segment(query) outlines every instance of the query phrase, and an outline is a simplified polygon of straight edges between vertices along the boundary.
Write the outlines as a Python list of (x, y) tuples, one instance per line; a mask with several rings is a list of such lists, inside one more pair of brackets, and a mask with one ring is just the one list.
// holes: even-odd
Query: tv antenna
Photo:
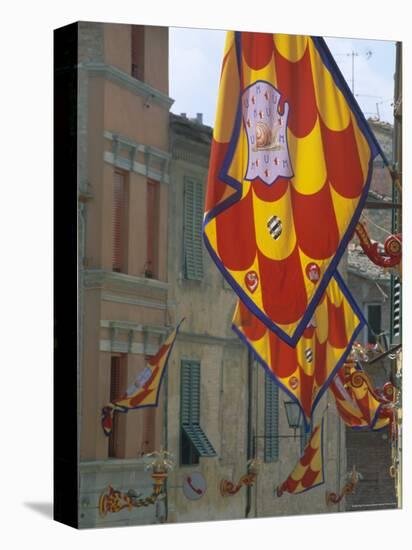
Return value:
[(365, 56), (368, 61), (374, 53), (370, 50), (368, 50), (362, 54), (360, 54), (355, 50), (350, 51), (352, 52), (334, 54), (334, 56), (342, 56), (351, 57), (351, 90), (354, 95), (355, 95), (355, 57), (357, 57), (361, 55)]

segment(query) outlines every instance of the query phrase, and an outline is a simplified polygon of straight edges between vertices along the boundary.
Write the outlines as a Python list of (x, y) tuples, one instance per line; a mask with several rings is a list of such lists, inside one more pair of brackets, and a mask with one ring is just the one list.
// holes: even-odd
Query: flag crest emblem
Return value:
[(242, 97), (243, 115), (243, 121), (248, 143), (248, 162), (246, 170), (245, 180), (252, 180), (259, 178), (267, 185), (271, 185), (280, 177), (288, 178), (293, 176), (287, 143), (287, 124), (289, 109), (288, 103), (284, 103), (282, 112), (280, 111), (281, 95), (269, 82), (257, 81), (245, 90)]

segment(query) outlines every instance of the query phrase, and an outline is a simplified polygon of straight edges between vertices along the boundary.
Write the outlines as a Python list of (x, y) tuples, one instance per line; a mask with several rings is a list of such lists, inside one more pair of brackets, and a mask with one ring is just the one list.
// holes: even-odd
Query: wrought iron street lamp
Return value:
[(301, 410), (299, 406), (296, 402), (292, 401), (285, 401), (284, 403), (286, 415), (289, 427), (294, 430), (294, 437), (296, 437), (296, 431), (301, 425), (301, 419), (302, 415)]

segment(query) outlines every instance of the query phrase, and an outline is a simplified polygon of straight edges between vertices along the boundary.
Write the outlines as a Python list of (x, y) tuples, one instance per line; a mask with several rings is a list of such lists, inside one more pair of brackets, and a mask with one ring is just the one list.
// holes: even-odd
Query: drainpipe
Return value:
[[(253, 459), (254, 449), (253, 450), (254, 443), (253, 438), (252, 415), (252, 401), (253, 379), (253, 363), (252, 354), (250, 350), (248, 350), (248, 376), (247, 407), (247, 460)], [(248, 518), (251, 510), (251, 487), (247, 485), (246, 490), (246, 504), (245, 517)]]
[[(164, 374), (164, 378), (163, 382), (164, 386), (164, 397), (163, 420), (163, 429), (164, 439), (163, 448), (168, 451), (168, 368), (166, 368), (166, 372)], [(168, 518), (168, 481), (166, 477), (164, 489), (165, 494), (164, 503), (164, 522), (167, 522)]]

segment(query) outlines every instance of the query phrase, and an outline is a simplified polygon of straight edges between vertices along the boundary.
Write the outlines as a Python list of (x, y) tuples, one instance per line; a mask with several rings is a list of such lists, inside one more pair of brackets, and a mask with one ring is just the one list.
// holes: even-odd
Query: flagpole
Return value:
[[(394, 94), (394, 136), (393, 140), (394, 182), (392, 193), (392, 202), (402, 202), (402, 42), (396, 42), (396, 51), (395, 85)], [(394, 478), (395, 492), (398, 504), (398, 508), (402, 508), (402, 357), (397, 354), (394, 362), (392, 360), (392, 374), (395, 369), (393, 378), (397, 391), (396, 407), (399, 411), (395, 418), (395, 435), (392, 445), (392, 456), (393, 463), (391, 467), (392, 474)], [(401, 290), (402, 280), (401, 275), (396, 279), (391, 273), (391, 344), (402, 345), (402, 328), (401, 317), (402, 313)], [(402, 211), (392, 208), (392, 232), (401, 232), (402, 224)], [(396, 305), (395, 293), (395, 283), (397, 283), (398, 303)]]

